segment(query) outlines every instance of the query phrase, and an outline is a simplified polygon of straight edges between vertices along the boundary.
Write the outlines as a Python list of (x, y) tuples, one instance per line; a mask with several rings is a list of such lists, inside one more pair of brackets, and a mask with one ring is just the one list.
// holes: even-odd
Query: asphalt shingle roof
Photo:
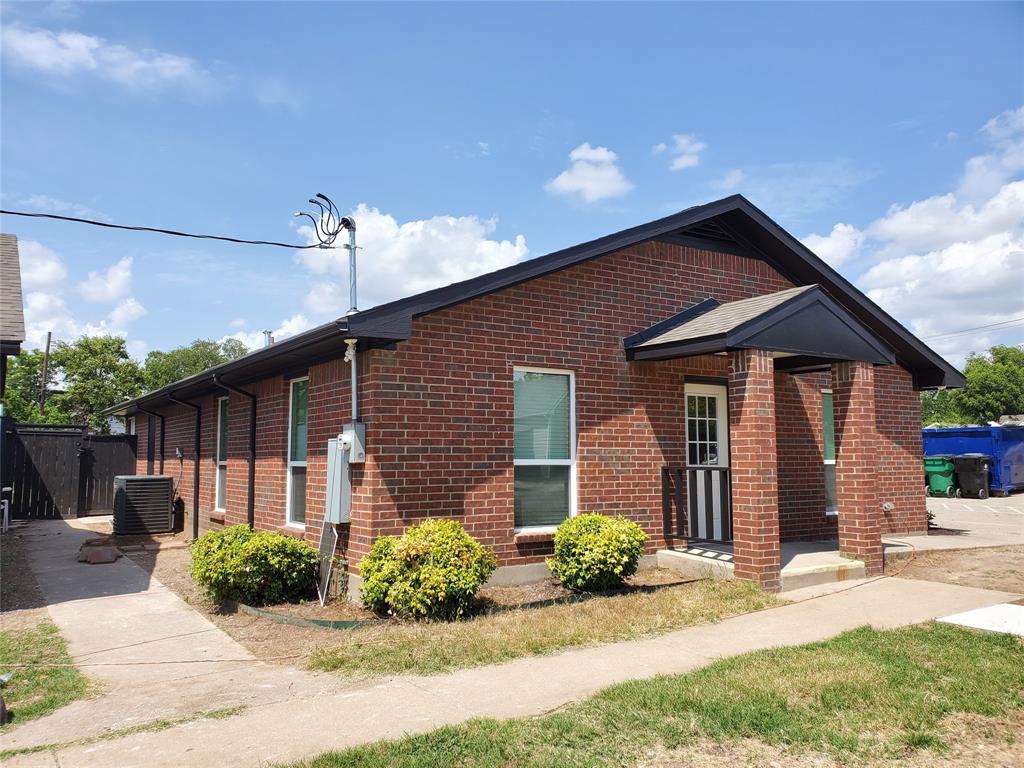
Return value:
[(651, 346), (712, 336), (726, 333), (791, 299), (817, 287), (816, 285), (807, 285), (742, 300), (724, 303), (696, 317), (647, 340), (636, 346)]
[(24, 342), (25, 332), (20, 264), (17, 239), (13, 234), (0, 234), (0, 341), (9, 342)]

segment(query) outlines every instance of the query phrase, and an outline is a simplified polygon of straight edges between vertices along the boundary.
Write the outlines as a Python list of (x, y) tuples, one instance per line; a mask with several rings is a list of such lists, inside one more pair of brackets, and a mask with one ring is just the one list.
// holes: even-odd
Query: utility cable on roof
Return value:
[(213, 240), (242, 244), (271, 246), (296, 250), (333, 248), (335, 239), (342, 230), (347, 228), (354, 230), (354, 223), (348, 217), (342, 217), (337, 207), (331, 199), (318, 192), (314, 198), (310, 198), (308, 202), (317, 206), (318, 210), (317, 214), (301, 213), (294, 214), (309, 219), (312, 223), (318, 242), (304, 245), (265, 240), (254, 240), (224, 236), (194, 233), (155, 227), (116, 224), (78, 217), (46, 213), (6, 210), (0, 209), (0, 214), (85, 224), (112, 229), (148, 232), (186, 238)]
[(222, 241), (240, 244), (263, 245), (300, 250), (327, 247), (318, 243), (303, 245), (264, 240), (253, 240), (223, 236), (193, 233), (153, 227), (115, 224), (83, 218), (44, 213), (6, 210), (0, 210), (0, 214), (33, 218), (40, 218), (85, 224), (112, 229), (149, 232), (180, 237)]

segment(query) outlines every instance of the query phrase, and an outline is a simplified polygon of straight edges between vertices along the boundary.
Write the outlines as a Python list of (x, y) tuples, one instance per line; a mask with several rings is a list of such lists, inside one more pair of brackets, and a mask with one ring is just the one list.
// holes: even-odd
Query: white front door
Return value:
[(685, 433), (688, 501), (689, 538), (725, 541), (732, 539), (729, 474), (728, 421), (727, 387), (722, 385), (687, 383), (685, 387), (686, 415)]

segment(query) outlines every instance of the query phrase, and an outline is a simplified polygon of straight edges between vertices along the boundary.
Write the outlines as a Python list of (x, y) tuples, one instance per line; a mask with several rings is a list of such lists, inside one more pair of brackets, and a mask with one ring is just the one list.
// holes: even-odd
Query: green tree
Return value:
[(220, 342), (199, 339), (186, 346), (181, 346), (166, 352), (160, 351), (151, 351), (147, 356), (144, 367), (144, 381), (146, 391), (152, 391), (158, 389), (211, 367), (238, 357), (248, 352), (247, 348), (241, 341), (231, 338)]
[[(68, 423), (69, 417), (52, 395), (47, 398), (44, 412), (40, 413), (39, 400), (42, 366), (44, 354), (41, 350), (30, 350), (22, 349), (18, 355), (9, 358), (4, 403), (4, 413), (19, 422), (32, 423)], [(55, 378), (53, 365), (48, 367), (47, 384), (48, 393), (53, 391)]]
[(956, 423), (983, 423), (996, 420), (1003, 415), (1024, 413), (1024, 351), (1016, 347), (1000, 345), (992, 347), (987, 354), (969, 354), (964, 370), (966, 385), (961, 389), (922, 393), (922, 421), (926, 424), (935, 422)]
[(101, 412), (112, 405), (140, 394), (143, 382), (143, 375), (139, 364), (129, 356), (124, 338), (117, 336), (86, 336), (70, 343), (59, 341), (51, 357), (55, 372), (64, 382), (64, 391), (53, 396), (54, 405), (61, 408), (73, 423), (87, 423), (103, 432), (108, 428), (107, 419)]
[(1024, 350), (1011, 346), (993, 346), (986, 355), (973, 354), (968, 357), (965, 369), (967, 386), (955, 394), (958, 410), (971, 421), (984, 422), (997, 419), (1003, 415), (1024, 413)]

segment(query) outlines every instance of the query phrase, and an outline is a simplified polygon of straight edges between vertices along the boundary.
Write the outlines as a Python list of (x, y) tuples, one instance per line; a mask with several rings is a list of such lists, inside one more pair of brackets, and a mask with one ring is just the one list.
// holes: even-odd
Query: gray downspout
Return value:
[(255, 487), (256, 453), (257, 409), (257, 399), (256, 395), (223, 382), (218, 374), (213, 377), (216, 384), (227, 391), (239, 394), (250, 399), (249, 448), (248, 477), (247, 512), (247, 524), (251, 531), (254, 527), (255, 515)]
[(159, 474), (164, 475), (164, 460), (165, 438), (165, 419), (164, 415), (145, 409), (140, 406), (136, 405), (136, 409), (141, 412), (155, 417), (159, 419), (160, 429), (159, 456)]
[(193, 408), (195, 413), (194, 456), (192, 534), (193, 540), (197, 539), (199, 535), (200, 462), (201, 442), (201, 405), (175, 398), (172, 392), (167, 395), (168, 399), (174, 403)]

